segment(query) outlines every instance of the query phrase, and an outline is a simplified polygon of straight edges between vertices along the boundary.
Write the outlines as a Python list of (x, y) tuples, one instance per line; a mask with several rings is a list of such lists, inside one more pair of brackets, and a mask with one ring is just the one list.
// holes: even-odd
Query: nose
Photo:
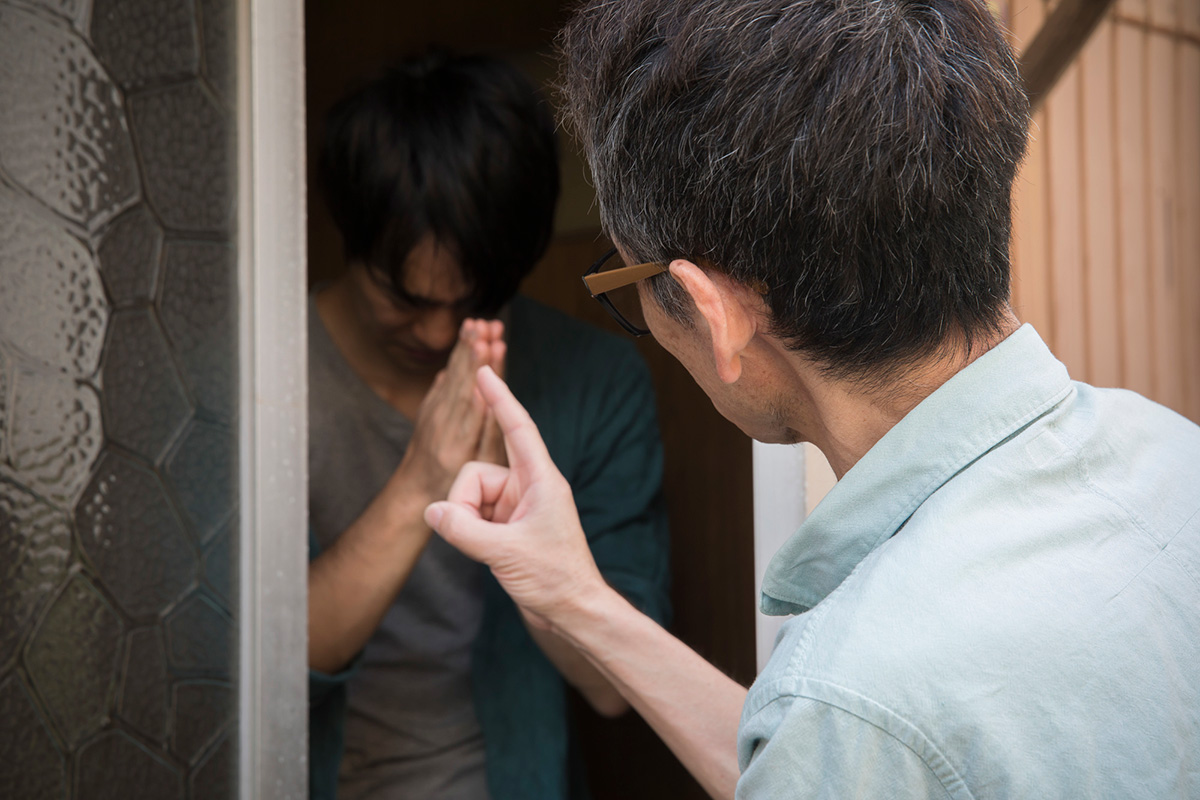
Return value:
[(462, 321), (461, 317), (451, 308), (437, 308), (424, 311), (414, 327), (413, 331), (424, 347), (434, 351), (441, 351), (450, 349), (457, 340), (459, 327)]

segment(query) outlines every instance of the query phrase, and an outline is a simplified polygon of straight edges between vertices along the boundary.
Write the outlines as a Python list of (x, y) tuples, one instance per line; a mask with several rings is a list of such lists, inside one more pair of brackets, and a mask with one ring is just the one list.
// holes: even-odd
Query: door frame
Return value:
[(239, 679), (238, 796), (245, 799), (308, 798), (307, 740), (307, 379), (304, 18), (302, 0), (238, 0), (238, 253), (240, 372), (239, 392), (240, 426)]

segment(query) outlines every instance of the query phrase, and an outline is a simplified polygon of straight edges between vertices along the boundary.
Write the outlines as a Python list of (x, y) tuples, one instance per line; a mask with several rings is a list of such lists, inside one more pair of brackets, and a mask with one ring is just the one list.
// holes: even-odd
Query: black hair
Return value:
[[(1029, 109), (1011, 49), (983, 0), (591, 0), (578, 12), (561, 37), (567, 115), (589, 159), (606, 231), (639, 262), (685, 258), (716, 269), (747, 285), (764, 285), (775, 334), (837, 376), (871, 382), (937, 351), (952, 334), (971, 340), (999, 331), (1009, 303), (1010, 188), (1025, 149)], [(653, 294), (668, 314), (687, 318), (675, 281), (665, 274), (652, 279)]]
[(440, 51), (402, 61), (338, 103), (328, 115), (318, 167), (322, 192), (342, 237), (346, 261), (362, 263), (399, 294), (403, 294), (404, 264), (413, 247), (428, 233), (453, 252), (472, 290), (469, 300), (473, 314), (492, 314), (511, 299), (550, 241), (559, 186), (558, 160), (553, 117), (539, 93), (514, 66), (486, 56), (456, 56)]

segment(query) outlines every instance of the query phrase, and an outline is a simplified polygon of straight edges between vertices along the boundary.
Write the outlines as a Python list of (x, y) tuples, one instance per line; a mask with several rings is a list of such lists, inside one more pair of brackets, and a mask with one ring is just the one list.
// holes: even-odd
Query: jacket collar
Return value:
[(947, 381), (897, 423), (850, 469), (769, 562), (763, 581), (761, 603), (763, 613), (774, 615), (803, 613), (832, 592), (870, 552), (896, 533), (926, 499), (973, 462), (1051, 410), (1073, 391), (1066, 368), (1053, 356), (1034, 329), (1026, 324)]

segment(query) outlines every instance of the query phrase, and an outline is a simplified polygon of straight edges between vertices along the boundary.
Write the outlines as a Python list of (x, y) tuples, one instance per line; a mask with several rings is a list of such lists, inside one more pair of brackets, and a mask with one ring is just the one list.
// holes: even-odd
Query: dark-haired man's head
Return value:
[[(743, 287), (759, 288), (773, 337), (836, 377), (872, 385), (937, 352), (950, 337), (969, 346), (994, 334), (1009, 314), (1010, 189), (1025, 148), (1028, 107), (1011, 50), (983, 2), (973, 0), (629, 0), (586, 3), (562, 34), (566, 112), (591, 164), (604, 225), (628, 261), (688, 260)], [(665, 273), (641, 287), (667, 319), (689, 321), (695, 299)]]
[(559, 180), (553, 118), (534, 86), (515, 68), (494, 58), (436, 53), (403, 61), (338, 103), (328, 115), (319, 166), (320, 186), (343, 241), (345, 256), (366, 323), (406, 369), (435, 371), (443, 365), (466, 316), (492, 316), (505, 305), (545, 250), (551, 235)]

